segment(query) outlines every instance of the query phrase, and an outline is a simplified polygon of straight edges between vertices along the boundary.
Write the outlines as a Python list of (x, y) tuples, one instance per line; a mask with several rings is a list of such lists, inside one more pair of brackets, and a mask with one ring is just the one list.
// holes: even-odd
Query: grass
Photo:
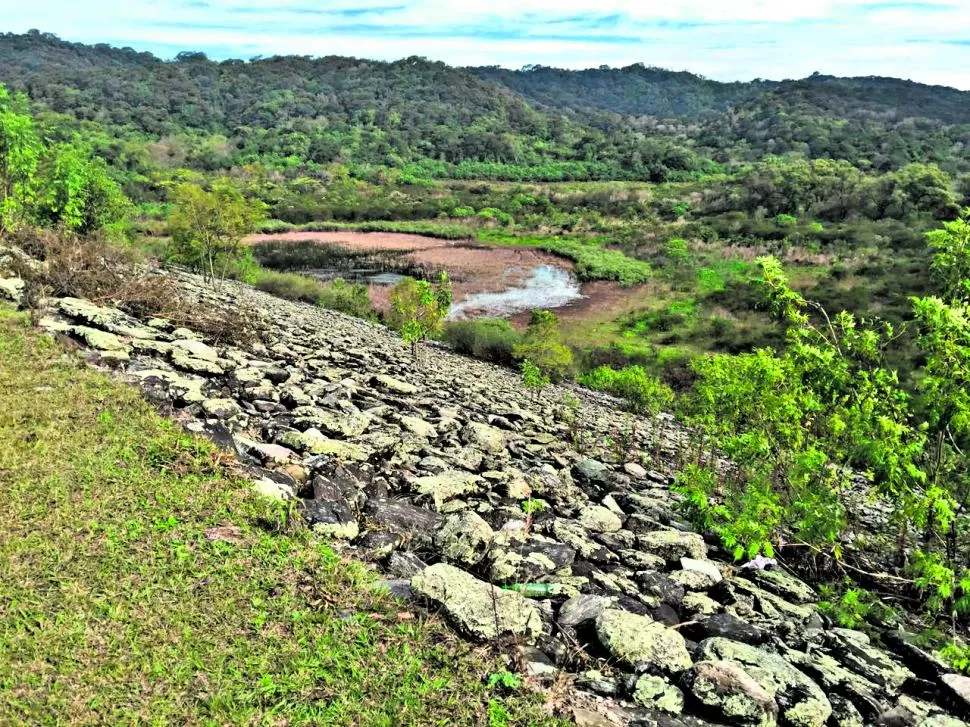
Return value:
[(407, 725), (558, 724), (522, 691), (500, 700), (487, 684), (488, 675), (503, 669), (496, 659), (459, 641), (437, 618), (425, 619), (370, 586), (371, 576), (362, 566), (349, 562), (293, 524), (283, 506), (260, 499), (224, 465), (223, 456), (154, 413), (136, 392), (85, 367), (52, 341), (30, 330), (24, 317), (0, 305), (0, 482), (4, 496), (0, 517), (0, 720), (12, 724), (246, 724)]

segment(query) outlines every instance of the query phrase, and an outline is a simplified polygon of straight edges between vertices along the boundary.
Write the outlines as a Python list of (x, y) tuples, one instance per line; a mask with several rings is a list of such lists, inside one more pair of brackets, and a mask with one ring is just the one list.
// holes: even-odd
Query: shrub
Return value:
[(520, 343), (514, 347), (513, 352), (517, 359), (529, 361), (546, 376), (555, 381), (567, 378), (573, 371), (573, 351), (561, 341), (558, 318), (552, 312), (541, 310), (534, 310), (528, 327)]
[(622, 398), (627, 402), (631, 410), (640, 413), (656, 414), (673, 403), (673, 391), (658, 379), (651, 376), (641, 366), (632, 366), (621, 369), (614, 369), (608, 366), (600, 366), (579, 379), (580, 383), (594, 389), (607, 392)]
[(309, 303), (315, 303), (323, 296), (325, 287), (323, 283), (316, 279), (293, 273), (283, 273), (265, 269), (260, 271), (254, 285), (258, 289), (284, 299)]
[(444, 328), (444, 339), (458, 352), (503, 365), (512, 365), (516, 359), (513, 353), (515, 346), (521, 342), (521, 336), (506, 319), (483, 318), (474, 320), (449, 322)]
[(339, 278), (324, 286), (316, 302), (321, 307), (346, 313), (356, 317), (368, 320), (375, 320), (377, 315), (369, 296), (368, 287), (360, 283), (351, 284)]

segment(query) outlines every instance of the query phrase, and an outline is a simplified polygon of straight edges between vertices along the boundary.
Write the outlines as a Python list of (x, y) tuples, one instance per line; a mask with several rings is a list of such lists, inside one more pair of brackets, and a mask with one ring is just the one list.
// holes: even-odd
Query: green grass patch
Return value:
[(647, 282), (654, 275), (649, 263), (629, 257), (621, 251), (604, 247), (602, 238), (567, 238), (517, 235), (495, 230), (479, 230), (478, 239), (493, 244), (534, 247), (550, 253), (573, 260), (576, 264), (576, 273), (581, 280), (613, 280), (624, 286), (631, 286)]
[(397, 617), (408, 607), (371, 588), (369, 571), (343, 559), (292, 521), (287, 510), (252, 495), (249, 485), (221, 467), (222, 455), (153, 412), (135, 391), (86, 368), (50, 340), (29, 330), (25, 318), (0, 306), (0, 478), (4, 500), (0, 515), (0, 714), (12, 724), (88, 724), (485, 725), (495, 713), (507, 714), (509, 724), (558, 725), (521, 691), (499, 700), (486, 679), (503, 666), (457, 639), (436, 619)]
[(474, 239), (476, 234), (476, 227), (459, 223), (433, 220), (346, 222), (318, 221), (297, 225), (277, 220), (268, 220), (260, 226), (258, 232), (263, 233), (300, 232), (320, 232), (345, 231), (403, 233), (423, 235), (429, 237), (452, 240)]

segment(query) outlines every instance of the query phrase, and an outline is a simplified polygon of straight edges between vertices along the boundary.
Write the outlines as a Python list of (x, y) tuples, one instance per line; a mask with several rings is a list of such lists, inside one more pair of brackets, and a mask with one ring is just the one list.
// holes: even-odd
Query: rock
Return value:
[(295, 494), (290, 486), (273, 480), (267, 477), (263, 477), (253, 481), (253, 488), (261, 496), (276, 500), (288, 500), (295, 499)]
[(390, 555), (388, 562), (388, 570), (391, 575), (409, 579), (416, 575), (428, 567), (423, 561), (414, 554), (409, 552), (395, 552)]
[(435, 543), (441, 554), (445, 559), (468, 566), (477, 565), (485, 556), (494, 536), (492, 529), (477, 513), (466, 511), (459, 514), (454, 514), (447, 517), (444, 524), (435, 537)]
[(379, 498), (370, 500), (364, 506), (365, 520), (367, 529), (391, 533), (400, 536), (402, 541), (409, 540), (423, 546), (432, 542), (434, 532), (441, 526), (443, 519), (441, 515), (425, 508), (419, 507), (405, 501)]
[(497, 455), (505, 452), (507, 445), (505, 432), (489, 425), (477, 422), (470, 422), (461, 432), (462, 440), (467, 444), (490, 454)]
[(453, 566), (439, 563), (428, 567), (412, 578), (411, 587), (415, 594), (441, 606), (449, 619), (464, 633), (476, 639), (485, 640), (506, 636), (533, 638), (542, 631), (542, 619), (538, 606), (517, 593), (496, 588)]
[(279, 438), (278, 442), (299, 452), (317, 455), (328, 455), (343, 461), (367, 462), (372, 453), (366, 448), (356, 443), (330, 439), (315, 430), (309, 430), (305, 432), (287, 432)]
[(940, 682), (943, 688), (942, 691), (952, 705), (959, 716), (964, 717), (970, 717), (970, 677), (951, 673), (940, 676)]
[(23, 299), (23, 294), (25, 287), (24, 281), (18, 277), (5, 277), (0, 279), (0, 299), (5, 299), (19, 305)]
[(314, 500), (301, 500), (297, 508), (303, 515), (314, 532), (334, 539), (352, 540), (359, 535), (359, 526), (356, 518), (346, 502), (339, 500), (334, 501)]
[(639, 464), (631, 462), (627, 462), (623, 466), (624, 471), (631, 476), (638, 479), (645, 479), (647, 476), (647, 471)]
[(566, 600), (560, 608), (557, 620), (558, 624), (564, 627), (575, 627), (595, 620), (608, 608), (612, 607), (617, 599), (590, 594), (582, 594)]
[(760, 628), (744, 621), (729, 613), (718, 613), (700, 620), (696, 623), (687, 627), (685, 633), (696, 640), (701, 641), (708, 638), (719, 637), (753, 645), (763, 644), (767, 639), (768, 634)]
[(415, 478), (413, 483), (415, 492), (433, 498), (436, 508), (440, 509), (441, 504), (456, 497), (478, 492), (481, 487), (482, 480), (479, 476), (456, 470), (450, 470), (440, 474)]
[(578, 476), (586, 481), (596, 483), (605, 483), (609, 478), (611, 472), (608, 466), (597, 460), (590, 458), (584, 458), (575, 465), (575, 470)]
[(702, 537), (697, 533), (672, 530), (659, 530), (651, 532), (641, 533), (637, 536), (640, 547), (649, 552), (665, 558), (669, 562), (675, 562), (684, 557), (700, 560), (704, 560), (708, 549)]
[(716, 578), (709, 573), (696, 570), (682, 570), (673, 571), (669, 573), (670, 578), (682, 586), (689, 591), (706, 591), (721, 581), (720, 577)]
[(703, 560), (686, 557), (680, 559), (681, 568), (685, 571), (694, 571), (707, 574), (713, 584), (720, 582), (723, 578), (720, 568), (714, 563), (708, 560)]
[(882, 686), (891, 694), (895, 694), (907, 680), (915, 676), (910, 670), (894, 660), (885, 652), (870, 646), (866, 634), (842, 629), (833, 629), (825, 633), (826, 640), (835, 656), (844, 667), (876, 684)]
[(407, 395), (413, 394), (418, 391), (418, 387), (406, 382), (401, 381), (386, 375), (376, 375), (371, 378), (371, 383), (389, 392)]
[(218, 363), (219, 359), (217, 352), (209, 346), (200, 341), (183, 339), (170, 342), (173, 349), (173, 355), (181, 351), (186, 353), (192, 358), (214, 363)]
[(370, 416), (360, 413), (346, 413), (330, 411), (315, 407), (299, 407), (293, 410), (294, 420), (297, 427), (304, 429), (316, 428), (329, 435), (337, 436), (344, 439), (353, 439), (361, 436), (367, 429), (371, 422)]
[(580, 524), (591, 532), (600, 533), (614, 533), (618, 531), (622, 528), (622, 522), (616, 514), (606, 507), (593, 505), (585, 508), (580, 512), (578, 519)]
[(724, 720), (727, 724), (749, 725), (757, 727), (774, 727), (779, 708), (773, 697), (754, 679), (746, 673), (740, 664), (725, 660), (710, 660), (696, 663), (681, 675), (681, 685), (702, 707), (704, 712), (717, 720)]
[(435, 439), (439, 436), (436, 428), (431, 424), (417, 417), (407, 416), (402, 416), (399, 421), (403, 428), (418, 436), (431, 440)]
[(640, 584), (643, 594), (654, 596), (661, 602), (666, 604), (674, 609), (679, 609), (682, 601), (685, 596), (685, 589), (666, 574), (653, 571), (644, 571), (636, 574), (636, 580)]
[(686, 614), (690, 615), (693, 619), (700, 619), (714, 614), (720, 611), (722, 607), (719, 603), (703, 593), (687, 593), (684, 597), (681, 604), (682, 611)]
[(540, 650), (531, 646), (525, 646), (520, 649), (522, 662), (524, 663), (526, 675), (532, 677), (542, 677), (555, 675), (559, 671), (552, 661)]
[(777, 702), (782, 723), (797, 727), (822, 727), (831, 715), (832, 708), (824, 692), (810, 679), (780, 656), (749, 645), (719, 637), (708, 638), (700, 644), (699, 654), (702, 660), (715, 661), (734, 661)]
[(913, 670), (918, 677), (930, 680), (935, 680), (949, 671), (949, 666), (933, 653), (929, 652), (917, 645), (913, 634), (900, 630), (892, 630), (884, 634), (883, 638), (890, 648), (903, 658), (908, 666)]
[(207, 399), (202, 402), (202, 407), (206, 414), (212, 417), (220, 419), (229, 419), (240, 413), (240, 407), (233, 399)]
[(170, 351), (173, 364), (179, 368), (193, 373), (204, 374), (219, 376), (224, 374), (224, 370), (216, 363), (207, 359), (200, 358), (193, 356), (187, 351), (182, 348), (174, 348)]
[(614, 609), (605, 609), (596, 620), (596, 629), (600, 642), (615, 658), (632, 667), (653, 669), (668, 673), (675, 674), (689, 667), (692, 662), (683, 637), (677, 632), (647, 617)]
[(200, 403), (206, 398), (202, 392), (202, 388), (206, 382), (204, 378), (181, 375), (175, 372), (158, 369), (146, 369), (132, 372), (132, 375), (141, 381), (143, 386), (149, 386), (163, 383), (173, 399), (189, 404)]
[(650, 709), (657, 709), (675, 715), (680, 714), (684, 708), (684, 695), (682, 691), (661, 677), (648, 675), (644, 675), (638, 679), (633, 691), (633, 698), (636, 703)]
[(77, 337), (81, 339), (91, 348), (101, 351), (127, 351), (128, 347), (120, 338), (112, 333), (107, 332), (96, 329), (83, 326), (72, 326), (69, 331)]
[(805, 583), (781, 570), (772, 568), (773, 569), (749, 569), (744, 571), (744, 577), (754, 580), (762, 588), (796, 604), (809, 604), (817, 602), (817, 596), (814, 590)]

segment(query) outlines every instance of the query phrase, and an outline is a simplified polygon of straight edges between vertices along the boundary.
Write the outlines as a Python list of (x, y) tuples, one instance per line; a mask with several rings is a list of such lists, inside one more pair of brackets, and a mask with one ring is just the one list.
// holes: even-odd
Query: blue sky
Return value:
[(457, 65), (498, 65), (516, 68), (529, 63), (575, 68), (625, 65), (636, 62), (699, 73), (718, 80), (801, 78), (815, 71), (843, 75), (890, 75), (970, 90), (970, 0), (487, 0), (96, 0), (32, 0), (4, 9), (2, 30), (22, 32), (33, 27), (75, 41), (129, 46), (168, 58), (183, 50), (200, 50), (217, 59), (279, 54), (340, 55), (387, 59), (419, 55)]

